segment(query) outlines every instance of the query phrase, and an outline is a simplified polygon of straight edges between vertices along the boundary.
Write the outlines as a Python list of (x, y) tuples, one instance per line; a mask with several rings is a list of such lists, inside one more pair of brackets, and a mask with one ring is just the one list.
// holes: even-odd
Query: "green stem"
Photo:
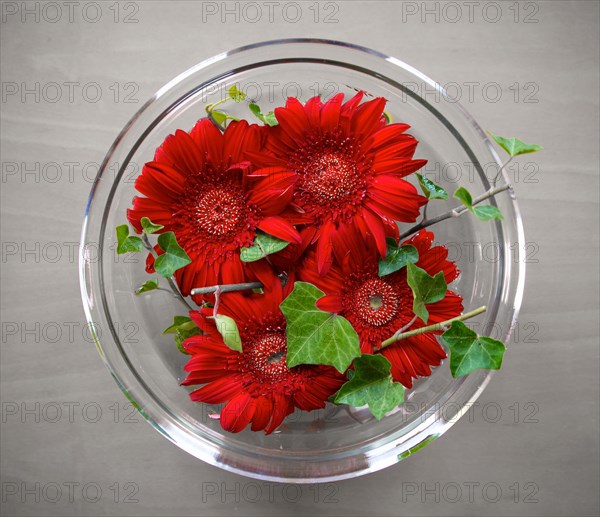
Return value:
[[(400, 235), (400, 239), (403, 239), (417, 232), (422, 229), (447, 219), (451, 218), (458, 217), (468, 210), (467, 206), (462, 205), (431, 219), (423, 221), (420, 223), (412, 227)], [(511, 184), (505, 184), (498, 187), (493, 187), (478, 197), (473, 200), (472, 207), (495, 195), (511, 188)]]
[(510, 156), (508, 160), (500, 167), (497, 173), (492, 182), (493, 187), (495, 187), (498, 180), (502, 172), (505, 168), (511, 161), (513, 158), (513, 156)]
[(439, 323), (416, 329), (410, 331), (397, 334), (383, 341), (381, 345), (373, 351), (377, 352), (398, 341), (421, 334), (437, 331), (444, 330), (455, 321), (463, 321), (474, 317), (486, 311), (486, 306), (482, 306), (472, 311), (468, 312), (456, 317)]

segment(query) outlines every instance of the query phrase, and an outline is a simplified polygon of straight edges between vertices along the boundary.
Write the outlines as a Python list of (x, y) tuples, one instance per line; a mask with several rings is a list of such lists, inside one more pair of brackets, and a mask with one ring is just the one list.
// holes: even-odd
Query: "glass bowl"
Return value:
[[(489, 382), (492, 372), (479, 370), (463, 378), (452, 379), (447, 363), (435, 369), (430, 377), (417, 380), (406, 394), (406, 403), (377, 422), (366, 409), (331, 406), (317, 412), (295, 412), (270, 436), (247, 430), (238, 434), (225, 433), (214, 416), (220, 408), (189, 401), (189, 388), (180, 387), (187, 357), (178, 351), (170, 335), (161, 334), (177, 314), (186, 314), (180, 302), (168, 291), (155, 291), (136, 297), (134, 289), (150, 278), (144, 271), (145, 253), (116, 255), (115, 227), (126, 222), (125, 214), (135, 194), (134, 181), (144, 163), (152, 160), (155, 149), (176, 129), (189, 130), (205, 113), (205, 105), (222, 99), (234, 83), (267, 113), (293, 95), (303, 101), (319, 93), (325, 100), (340, 91), (350, 96), (359, 90), (388, 99), (386, 110), (393, 120), (411, 124), (411, 132), (420, 142), (415, 157), (429, 160), (422, 173), (451, 192), (463, 184), (476, 196), (488, 189), (500, 162), (484, 132), (468, 113), (435, 82), (402, 61), (362, 47), (334, 41), (297, 39), (258, 43), (215, 56), (187, 70), (159, 90), (126, 125), (107, 154), (91, 192), (83, 226), (80, 265), (81, 290), (86, 316), (100, 354), (124, 394), (155, 429), (190, 454), (220, 468), (259, 479), (300, 483), (339, 480), (375, 471), (396, 463), (438, 437), (460, 418)], [(504, 221), (480, 222), (469, 216), (446, 220), (434, 227), (437, 243), (445, 244), (462, 273), (451, 287), (463, 296), (465, 311), (486, 304), (487, 312), (469, 323), (474, 329), (508, 342), (522, 299), (525, 267), (518, 254), (524, 250), (523, 229), (512, 191), (505, 191), (490, 201), (504, 213)], [(429, 216), (452, 209), (456, 201), (433, 201), (428, 209)], [(233, 115), (251, 119), (246, 103), (221, 105)]]

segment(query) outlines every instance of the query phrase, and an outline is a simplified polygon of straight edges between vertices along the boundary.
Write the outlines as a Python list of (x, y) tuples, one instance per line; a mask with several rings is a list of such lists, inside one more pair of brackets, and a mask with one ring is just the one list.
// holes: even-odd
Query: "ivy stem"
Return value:
[[(195, 310), (187, 301), (183, 296), (177, 286), (172, 277), (166, 278), (171, 290), (177, 299), (186, 306), (189, 311)], [(142, 235), (142, 239), (144, 247), (153, 255), (156, 260), (157, 255), (149, 240), (147, 234), (143, 233)]]
[(229, 284), (217, 285), (206, 287), (199, 288), (195, 288), (190, 291), (192, 296), (205, 294), (231, 292), (255, 289), (264, 287), (262, 283), (258, 282), (246, 282), (248, 283)]
[[(403, 239), (417, 232), (422, 229), (442, 221), (446, 219), (458, 217), (468, 210), (466, 206), (462, 205), (431, 219), (422, 221), (422, 222), (412, 227), (400, 235), (400, 239)], [(472, 206), (474, 206), (497, 194), (512, 188), (511, 184), (507, 183), (498, 187), (493, 187), (491, 188), (483, 194), (473, 200)]]
[(513, 156), (510, 156), (508, 160), (503, 164), (502, 164), (492, 182), (492, 186), (495, 187), (498, 180), (502, 172), (505, 168), (511, 161), (513, 158)]
[(397, 333), (391, 337), (382, 342), (382, 344), (373, 351), (377, 352), (390, 345), (396, 342), (407, 338), (426, 333), (431, 332), (445, 330), (455, 321), (463, 321), (474, 317), (486, 311), (486, 306), (482, 306), (472, 311), (468, 312), (456, 317), (439, 323), (416, 329), (407, 332)]

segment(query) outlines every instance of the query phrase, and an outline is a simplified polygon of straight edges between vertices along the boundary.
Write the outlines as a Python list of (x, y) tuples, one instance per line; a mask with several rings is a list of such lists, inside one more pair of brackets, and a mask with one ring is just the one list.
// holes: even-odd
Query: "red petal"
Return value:
[(256, 399), (256, 406), (251, 428), (252, 431), (258, 431), (263, 429), (267, 426), (272, 415), (273, 409), (273, 404), (271, 399), (266, 397), (261, 397)]
[(362, 216), (368, 229), (373, 237), (380, 255), (385, 258), (387, 251), (387, 247), (385, 231), (381, 218), (374, 214), (370, 210), (366, 209), (362, 211)]
[(197, 390), (193, 391), (190, 395), (191, 400), (195, 402), (203, 402), (213, 404), (217, 404), (229, 401), (233, 396), (242, 391), (241, 376), (238, 374), (229, 374)]
[(303, 241), (296, 229), (281, 217), (275, 216), (263, 218), (258, 224), (258, 228), (268, 234), (289, 242), (295, 242), (299, 244)]
[(316, 302), (316, 306), (321, 310), (327, 312), (334, 313), (338, 313), (343, 310), (342, 301), (341, 297), (337, 295), (326, 295), (321, 298)]
[(325, 103), (321, 109), (320, 119), (321, 123), (321, 128), (325, 131), (332, 131), (339, 125), (340, 109), (343, 101), (344, 95), (339, 93)]
[(293, 411), (293, 406), (291, 406), (290, 401), (286, 396), (277, 392), (273, 392), (273, 409), (272, 418), (269, 426), (265, 429), (265, 433), (268, 434), (272, 433), (282, 423), (286, 416)]
[(384, 98), (377, 98), (360, 105), (357, 109), (351, 123), (351, 128), (354, 133), (358, 135), (362, 134), (365, 137), (369, 135), (375, 130), (379, 129), (383, 125), (382, 118), (383, 111), (385, 107), (386, 101)]
[(220, 421), (222, 428), (230, 432), (235, 433), (242, 431), (248, 424), (254, 415), (256, 407), (254, 398), (247, 393), (242, 393), (231, 400), (223, 409), (220, 415)]
[(207, 153), (210, 161), (216, 164), (223, 162), (223, 136), (221, 133), (209, 119), (201, 119), (194, 127), (189, 134), (199, 147), (199, 148)]
[(334, 225), (331, 221), (327, 221), (320, 229), (318, 233), (318, 239), (316, 252), (317, 256), (317, 261), (318, 271), (321, 276), (325, 275), (331, 266), (333, 249), (332, 244), (332, 234), (335, 232)]

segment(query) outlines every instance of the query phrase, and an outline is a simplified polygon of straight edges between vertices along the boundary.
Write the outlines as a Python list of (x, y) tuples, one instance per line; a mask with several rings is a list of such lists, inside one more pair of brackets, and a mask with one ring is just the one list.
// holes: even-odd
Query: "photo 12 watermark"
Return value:
[(468, 0), (452, 1), (401, 1), (401, 23), (419, 22), (424, 24), (429, 23), (437, 23), (455, 24), (460, 22), (473, 24), (482, 22), (493, 24), (502, 22), (532, 24), (540, 22), (539, 15), (541, 9), (540, 2), (530, 1), (472, 1)]
[(3, 0), (0, 4), (0, 16), (2, 23), (41, 24), (47, 24), (82, 23), (86, 24), (111, 23), (135, 24), (139, 22), (140, 6), (141, 2), (124, 1), (18, 1)]
[(92, 481), (36, 481), (32, 482), (20, 481), (4, 481), (1, 485), (1, 497), (2, 503), (27, 503), (44, 504), (49, 503), (53, 504), (60, 503), (117, 503), (132, 504), (139, 503), (138, 495), (141, 489), (137, 483), (129, 481), (123, 482), (116, 482), (109, 484)]
[(300, 22), (311, 22), (317, 24), (339, 24), (340, 3), (331, 1), (314, 1), (310, 2), (304, 1), (299, 2), (291, 1), (201, 1), (201, 20), (203, 24), (219, 23), (224, 24), (239, 24), (243, 23), (252, 24), (266, 23), (273, 24), (296, 24)]
[(1, 98), (2, 104), (13, 104), (17, 103), (26, 104), (75, 104), (84, 103), (93, 104), (111, 102), (117, 104), (136, 104), (140, 102), (138, 95), (140, 88), (139, 84), (133, 81), (118, 82), (118, 81), (104, 83), (95, 81), (1, 81)]

